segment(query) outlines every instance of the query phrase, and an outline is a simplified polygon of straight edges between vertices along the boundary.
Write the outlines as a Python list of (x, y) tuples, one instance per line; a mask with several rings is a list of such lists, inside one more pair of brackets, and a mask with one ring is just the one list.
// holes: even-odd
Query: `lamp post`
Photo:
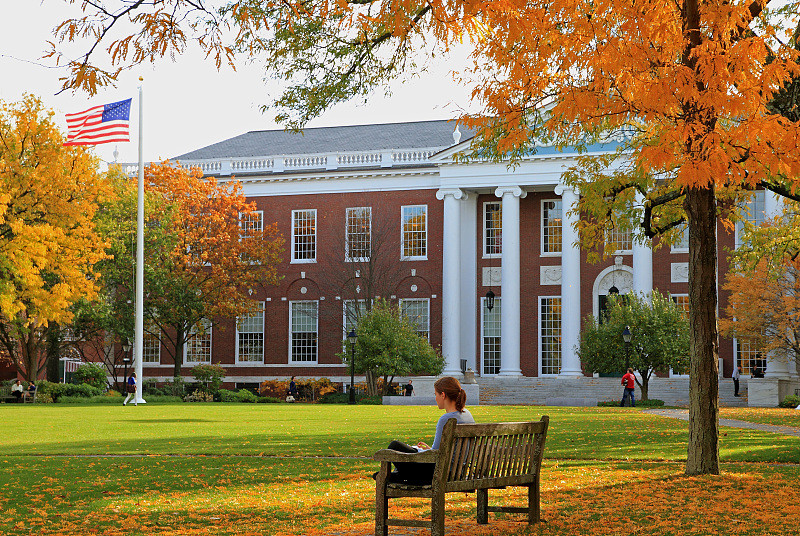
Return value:
[(630, 367), (629, 352), (630, 346), (631, 344), (632, 334), (629, 326), (626, 326), (622, 332), (622, 336), (625, 348), (625, 355), (626, 361), (625, 365), (626, 371)]
[(347, 334), (347, 339), (351, 349), (351, 359), (350, 368), (351, 376), (349, 398), (349, 404), (355, 404), (354, 377), (355, 346), (357, 341), (357, 336), (354, 328)]
[(129, 341), (125, 340), (127, 341), (123, 345), (123, 349), (124, 355), (123, 359), (124, 367), (124, 375), (123, 382), (127, 385), (127, 371), (128, 365), (131, 361), (128, 355), (132, 347)]

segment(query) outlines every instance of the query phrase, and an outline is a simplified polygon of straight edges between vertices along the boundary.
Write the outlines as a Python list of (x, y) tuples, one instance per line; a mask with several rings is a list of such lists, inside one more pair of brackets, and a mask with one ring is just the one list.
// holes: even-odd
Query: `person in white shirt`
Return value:
[(732, 379), (734, 383), (734, 388), (735, 392), (734, 394), (735, 398), (740, 396), (739, 392), (740, 386), (740, 378), (742, 370), (742, 366), (737, 366), (734, 370), (732, 375)]
[(11, 390), (12, 394), (17, 400), (17, 402), (21, 402), (23, 397), (24, 389), (23, 384), (22, 386), (21, 380), (17, 379)]

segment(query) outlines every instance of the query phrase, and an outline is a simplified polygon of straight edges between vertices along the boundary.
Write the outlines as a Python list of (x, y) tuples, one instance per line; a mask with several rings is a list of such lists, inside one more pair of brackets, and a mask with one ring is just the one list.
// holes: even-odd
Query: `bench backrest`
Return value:
[(456, 424), (455, 419), (451, 419), (444, 428), (439, 450), (442, 460), (450, 460), (449, 464), (437, 464), (434, 479), (447, 483), (449, 487), (468, 487), (468, 483), (478, 481), (487, 485), (524, 481), (531, 481), (538, 476), (541, 465), (549, 417), (544, 415), (540, 421), (508, 423)]

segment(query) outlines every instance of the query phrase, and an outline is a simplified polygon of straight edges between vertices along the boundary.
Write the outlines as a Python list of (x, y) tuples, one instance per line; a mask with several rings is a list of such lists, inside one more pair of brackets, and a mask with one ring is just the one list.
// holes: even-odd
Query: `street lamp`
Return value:
[(494, 306), (495, 299), (495, 295), (491, 289), (486, 293), (486, 305), (487, 309), (491, 312)]
[(629, 352), (632, 336), (629, 326), (626, 326), (622, 332), (622, 336), (625, 348), (625, 352), (626, 362), (625, 366), (626, 370), (630, 367)]
[(357, 341), (357, 336), (354, 328), (347, 334), (347, 339), (351, 349), (351, 361), (350, 368), (351, 376), (349, 398), (349, 404), (355, 404), (354, 377), (355, 346)]
[(131, 361), (128, 355), (132, 348), (132, 346), (129, 341), (126, 340), (122, 347), (124, 354), (123, 358), (124, 368), (124, 378), (123, 380), (126, 385), (127, 383), (127, 371), (128, 365)]

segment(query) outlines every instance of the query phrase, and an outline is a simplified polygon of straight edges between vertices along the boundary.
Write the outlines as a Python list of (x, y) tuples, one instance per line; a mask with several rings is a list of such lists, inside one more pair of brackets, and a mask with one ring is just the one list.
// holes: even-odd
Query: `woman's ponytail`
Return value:
[(462, 389), (459, 381), (455, 377), (447, 376), (439, 379), (433, 384), (436, 392), (444, 393), (447, 398), (455, 402), (457, 411), (462, 412), (464, 409), (466, 401), (466, 392)]

